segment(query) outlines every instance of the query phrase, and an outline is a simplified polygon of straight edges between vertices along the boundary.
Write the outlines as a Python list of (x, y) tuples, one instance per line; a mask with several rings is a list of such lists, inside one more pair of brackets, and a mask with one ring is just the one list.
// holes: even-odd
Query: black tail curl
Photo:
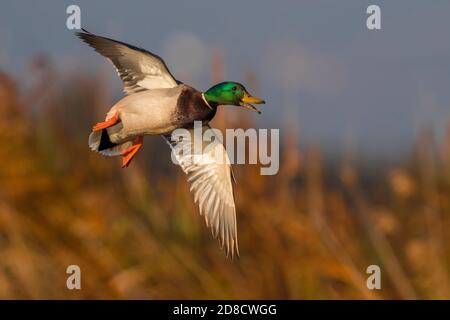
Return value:
[(106, 129), (103, 129), (101, 134), (100, 143), (98, 149), (98, 151), (103, 151), (101, 150), (109, 149), (118, 145), (112, 142), (111, 141), (109, 135)]

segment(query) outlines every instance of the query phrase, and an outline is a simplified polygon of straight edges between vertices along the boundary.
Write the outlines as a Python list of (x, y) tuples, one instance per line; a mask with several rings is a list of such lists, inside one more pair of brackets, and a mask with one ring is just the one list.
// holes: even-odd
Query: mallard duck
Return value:
[[(122, 168), (127, 167), (143, 145), (144, 135), (162, 135), (172, 149), (188, 143), (186, 140), (178, 141), (171, 140), (171, 131), (180, 128), (187, 128), (194, 139), (196, 134), (193, 128), (194, 121), (202, 121), (203, 130), (210, 129), (209, 122), (215, 115), (219, 105), (231, 105), (243, 107), (261, 113), (253, 104), (262, 104), (264, 101), (249, 94), (242, 84), (235, 82), (223, 82), (215, 85), (203, 93), (190, 86), (175, 79), (168, 69), (162, 58), (146, 50), (121, 42), (96, 35), (82, 29), (83, 32), (76, 32), (77, 36), (114, 64), (123, 83), (126, 96), (117, 102), (107, 114), (105, 120), (94, 125), (88, 143), (92, 150), (106, 156), (122, 156)], [(205, 148), (201, 157), (210, 160), (213, 152), (224, 152), (226, 161), (190, 161), (189, 156), (177, 154), (175, 159), (187, 175), (191, 190), (208, 227), (210, 227), (214, 237), (219, 237), (219, 242), (228, 257), (239, 256), (236, 220), (236, 211), (233, 192), (232, 179), (233, 175), (229, 159), (221, 141), (212, 148)]]

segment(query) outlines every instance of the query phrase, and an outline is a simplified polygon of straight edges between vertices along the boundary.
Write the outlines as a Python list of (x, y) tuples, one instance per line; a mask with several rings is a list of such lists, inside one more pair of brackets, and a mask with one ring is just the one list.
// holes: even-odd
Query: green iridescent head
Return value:
[(261, 111), (251, 104), (264, 104), (265, 101), (250, 95), (243, 85), (235, 82), (223, 82), (218, 84), (217, 84), (209, 89), (204, 93), (205, 98), (209, 104), (216, 105), (228, 105), (241, 106), (256, 112), (261, 113)]

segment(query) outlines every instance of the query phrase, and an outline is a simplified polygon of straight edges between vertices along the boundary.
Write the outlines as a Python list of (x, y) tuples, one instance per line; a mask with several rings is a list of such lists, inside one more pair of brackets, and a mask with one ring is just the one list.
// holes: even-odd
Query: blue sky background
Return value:
[[(301, 135), (301, 141), (317, 143), (332, 151), (352, 146), (363, 152), (395, 155), (408, 148), (414, 141), (420, 128), (426, 126), (434, 128), (441, 137), (450, 118), (450, 1), (416, 1), (412, 0), (384, 1), (321, 1), (317, 0), (303, 1), (114, 1), (1, 1), (0, 9), (0, 67), (25, 82), (30, 59), (37, 53), (47, 53), (61, 71), (73, 69), (100, 70), (108, 69), (120, 95), (120, 83), (109, 63), (79, 41), (66, 26), (66, 6), (77, 3), (81, 8), (82, 25), (93, 32), (143, 47), (164, 57), (169, 67), (180, 80), (185, 80), (202, 91), (211, 85), (210, 68), (211, 53), (217, 50), (224, 50), (225, 78), (245, 83), (245, 70), (252, 70), (259, 79), (259, 93), (267, 102), (259, 121), (262, 126), (278, 127), (287, 121), (296, 125)], [(366, 27), (366, 9), (369, 4), (378, 4), (382, 11), (382, 31), (369, 31)]]

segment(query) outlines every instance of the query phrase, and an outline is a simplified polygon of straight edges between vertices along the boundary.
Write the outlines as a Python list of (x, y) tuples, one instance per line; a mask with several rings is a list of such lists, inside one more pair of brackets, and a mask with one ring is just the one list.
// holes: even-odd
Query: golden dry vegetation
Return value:
[[(294, 130), (285, 127), (281, 133), (281, 161), (279, 174), (272, 176), (260, 176), (258, 166), (234, 166), (237, 179), (236, 192), (241, 258), (233, 261), (226, 259), (199, 215), (181, 170), (171, 163), (169, 149), (159, 137), (146, 138), (144, 152), (140, 153), (128, 169), (120, 169), (120, 159), (102, 157), (87, 148), (87, 136), (92, 126), (114, 101), (107, 80), (98, 75), (74, 74), (62, 77), (42, 57), (36, 59), (30, 72), (33, 76), (33, 86), (27, 89), (19, 88), (11, 77), (4, 73), (0, 77), (0, 298), (138, 299), (267, 299), (377, 299), (450, 298), (450, 137), (437, 145), (431, 132), (425, 131), (417, 140), (416, 148), (397, 166), (372, 175), (370, 167), (348, 158), (330, 166), (323, 164), (320, 147), (302, 146)], [(369, 291), (366, 287), (366, 269), (371, 263), (382, 267), (382, 290)], [(66, 289), (66, 267), (72, 264), (80, 265), (82, 272), (82, 291)], [(254, 127), (252, 117), (236, 119), (221, 111), (215, 125), (221, 127)]]

